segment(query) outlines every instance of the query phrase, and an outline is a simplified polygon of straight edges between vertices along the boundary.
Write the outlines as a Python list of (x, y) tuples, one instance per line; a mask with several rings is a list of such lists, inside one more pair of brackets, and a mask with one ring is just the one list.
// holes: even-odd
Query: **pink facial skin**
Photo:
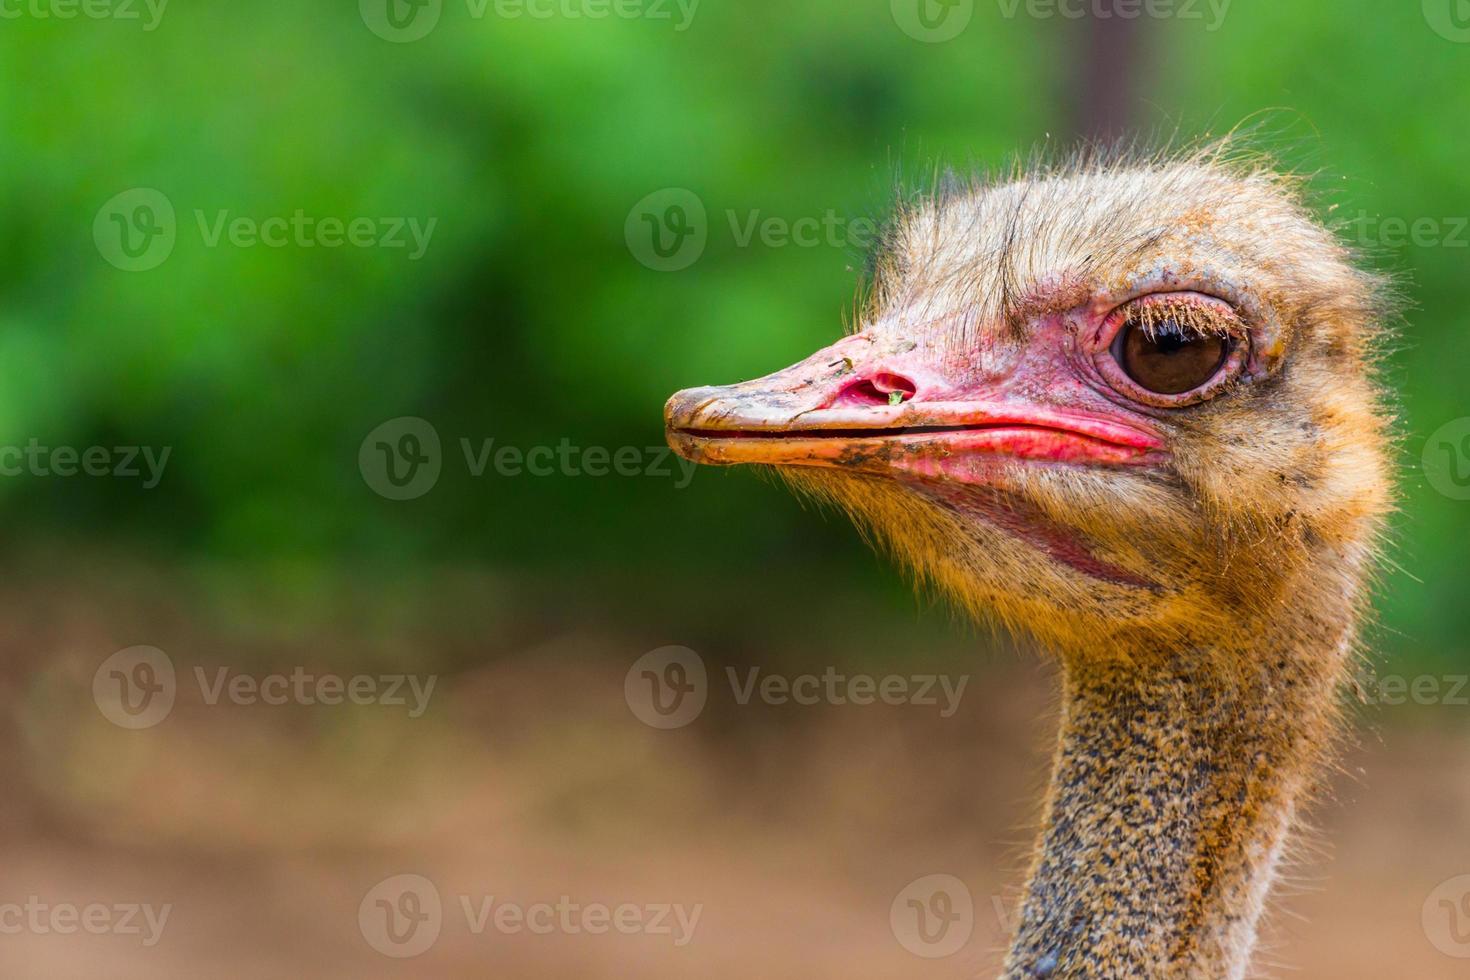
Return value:
[(1080, 372), (1074, 332), (1061, 315), (1046, 319), (1024, 345), (1010, 351), (947, 353), (909, 343), (896, 349), (870, 333), (846, 338), (793, 367), (758, 380), (722, 388), (693, 389), (674, 396), (667, 409), (671, 445), (690, 458), (713, 464), (760, 463), (783, 465), (839, 466), (972, 483), (987, 483), (996, 466), (1019, 460), (1081, 465), (1136, 465), (1158, 462), (1164, 443), (1150, 419), (1123, 411)]
[[(1214, 298), (1166, 271), (1132, 285), (1125, 296), (1086, 295), (1072, 282), (1029, 298), (1035, 312), (1023, 331), (991, 331), (956, 350), (953, 324), (880, 323), (821, 350), (790, 368), (741, 384), (685, 390), (671, 398), (665, 410), (669, 444), (684, 457), (701, 463), (831, 467), (896, 477), (948, 506), (969, 510), (1085, 574), (1121, 585), (1150, 585), (1094, 556), (1074, 534), (1024, 510), (1024, 502), (1005, 489), (1005, 470), (1019, 466), (1164, 468), (1168, 461), (1168, 414), (1210, 398), (1233, 379), (1260, 368), (1259, 343), (1236, 312), (1239, 304)], [(1230, 353), (1215, 376), (1194, 390), (1177, 395), (1154, 395), (1132, 382), (1112, 358), (1111, 343), (1136, 304), (1183, 304), (1206, 309), (1232, 338)]]

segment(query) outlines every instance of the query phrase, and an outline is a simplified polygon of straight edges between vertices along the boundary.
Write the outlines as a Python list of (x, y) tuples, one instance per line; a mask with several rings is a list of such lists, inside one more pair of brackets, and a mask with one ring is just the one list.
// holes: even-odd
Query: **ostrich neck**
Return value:
[(1145, 667), (1072, 661), (1066, 669), (1063, 716), (1044, 829), (1003, 978), (1176, 978), (1234, 980), (1244, 975), (1276, 863), (1294, 822), (1295, 807), (1317, 773), (1332, 730), (1337, 681), (1346, 656), (1341, 632), (1308, 640), (1300, 622), (1249, 651), (1230, 651), (1247, 669), (1224, 680), (1217, 669), (1219, 658), (1200, 651), (1181, 651)]

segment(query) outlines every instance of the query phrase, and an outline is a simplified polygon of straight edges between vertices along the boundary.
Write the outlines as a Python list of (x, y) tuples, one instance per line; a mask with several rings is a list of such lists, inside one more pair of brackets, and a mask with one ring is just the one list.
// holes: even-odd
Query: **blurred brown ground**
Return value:
[[(82, 574), (11, 585), (0, 600), (5, 648), (4, 875), (0, 901), (172, 903), (161, 941), (148, 949), (136, 937), (20, 934), (0, 936), (0, 975), (9, 978), (606, 978), (950, 978), (994, 976), (1044, 772), (1054, 712), (1048, 669), (1010, 651), (990, 652), (955, 630), (942, 648), (911, 657), (880, 636), (881, 656), (847, 662), (832, 649), (788, 648), (762, 635), (728, 658), (711, 657), (711, 703), (693, 725), (661, 732), (637, 722), (622, 699), (624, 672), (654, 642), (591, 616), (509, 623), (516, 602), (476, 603), (504, 585), (477, 575), (450, 576), (386, 607), (381, 595), (342, 601), (333, 626), (298, 621), (280, 589), (242, 598), (199, 578), (177, 581), (103, 563)], [(1261, 976), (1313, 978), (1465, 978), (1470, 964), (1438, 953), (1420, 925), (1423, 902), (1442, 880), (1470, 872), (1470, 707), (1388, 709), (1361, 722), (1330, 801), (1315, 809), (1321, 833), (1291, 873), (1258, 965)], [(127, 732), (108, 724), (89, 699), (93, 671), (110, 652), (140, 642), (168, 650), (183, 677), (194, 665), (378, 673), (432, 656), (442, 675), (428, 714), (410, 720), (402, 709), (206, 705), (185, 681), (173, 714), (152, 730)], [(723, 662), (819, 673), (829, 662), (854, 673), (973, 672), (959, 712), (948, 720), (921, 706), (737, 706), (719, 678)], [(668, 936), (472, 934), (458, 910), (457, 895), (527, 904), (544, 901), (703, 905), (693, 943), (677, 949)], [(909, 881), (931, 873), (951, 873), (967, 883), (977, 903), (974, 937), (956, 956), (926, 961), (903, 950), (889, 928), (889, 903)], [(433, 879), (445, 902), (445, 927), (432, 949), (413, 959), (391, 960), (369, 947), (358, 926), (358, 904), (377, 881), (408, 871)]]

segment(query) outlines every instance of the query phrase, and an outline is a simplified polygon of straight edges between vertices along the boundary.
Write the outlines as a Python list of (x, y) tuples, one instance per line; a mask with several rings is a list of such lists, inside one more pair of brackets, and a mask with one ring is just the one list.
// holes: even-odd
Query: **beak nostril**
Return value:
[(881, 373), (873, 378), (873, 384), (878, 390), (891, 396), (898, 395), (901, 401), (907, 401), (913, 398), (916, 392), (916, 385), (910, 380), (902, 376), (890, 373)]
[(882, 406), (897, 405), (912, 399), (916, 392), (916, 386), (908, 379), (898, 375), (886, 372), (852, 382), (842, 389), (829, 407)]

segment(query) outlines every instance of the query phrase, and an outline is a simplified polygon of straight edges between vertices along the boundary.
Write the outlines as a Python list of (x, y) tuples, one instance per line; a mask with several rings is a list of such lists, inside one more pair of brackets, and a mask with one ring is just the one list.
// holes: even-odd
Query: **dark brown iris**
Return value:
[(1189, 392), (1205, 384), (1219, 371), (1230, 351), (1228, 337), (1200, 332), (1173, 320), (1161, 320), (1147, 330), (1142, 324), (1131, 321), (1122, 326), (1113, 353), (1124, 373), (1141, 387), (1153, 393), (1170, 395)]

